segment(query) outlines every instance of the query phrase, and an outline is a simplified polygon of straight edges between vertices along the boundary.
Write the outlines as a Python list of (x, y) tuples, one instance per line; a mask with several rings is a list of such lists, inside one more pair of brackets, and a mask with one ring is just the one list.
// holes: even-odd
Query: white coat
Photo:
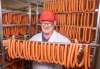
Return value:
[[(68, 44), (71, 43), (69, 39), (59, 33), (55, 31), (53, 31), (53, 33), (48, 41), (49, 42), (57, 42), (64, 43)], [(31, 41), (42, 41), (42, 33), (43, 32), (39, 33), (33, 36), (30, 40)]]
[[(55, 31), (53, 31), (53, 33), (48, 41), (49, 42), (58, 42), (67, 44), (71, 43), (69, 39), (59, 33)], [(62, 66), (61, 65), (53, 64), (45, 64), (33, 62), (33, 69), (62, 69)], [(30, 40), (31, 41), (42, 41), (42, 33), (43, 32), (39, 33), (33, 36)]]

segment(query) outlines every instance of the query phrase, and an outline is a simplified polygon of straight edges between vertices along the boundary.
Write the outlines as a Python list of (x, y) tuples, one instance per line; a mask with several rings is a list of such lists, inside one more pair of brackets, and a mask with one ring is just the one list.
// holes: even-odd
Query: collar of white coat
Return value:
[(48, 42), (52, 42), (53, 38), (54, 39), (56, 33), (58, 33), (54, 30), (51, 36), (48, 41)]

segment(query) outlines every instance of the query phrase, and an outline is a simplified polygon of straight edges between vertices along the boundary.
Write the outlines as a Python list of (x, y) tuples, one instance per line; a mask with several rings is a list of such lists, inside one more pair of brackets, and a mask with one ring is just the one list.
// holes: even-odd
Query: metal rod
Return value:
[[(30, 26), (30, 24), (3, 24), (2, 26), (5, 27), (11, 27), (20, 26), (18, 27), (23, 26)], [(0, 26), (1, 27), (1, 24)]]
[(29, 13), (21, 11), (15, 10), (17, 11), (13, 10), (3, 9), (2, 10), (3, 13), (7, 13), (11, 12), (15, 13), (19, 14), (17, 13), (25, 14), (25, 15)]
[[(30, 41), (32, 42), (45, 43), (58, 44), (62, 44), (66, 45), (75, 44), (84, 46), (87, 45), (94, 47), (100, 47), (100, 44), (91, 43), (87, 44), (88, 43), (71, 43), (67, 44), (64, 42), (48, 42), (36, 41)], [(22, 41), (24, 40), (20, 40), (18, 41)], [(30, 40), (26, 40), (24, 41), (28, 41)]]
[[(72, 27), (81, 28), (85, 28), (89, 29), (96, 30), (96, 27), (88, 27), (80, 26), (68, 25), (55, 25), (55, 27), (60, 27), (58, 26), (63, 27), (68, 27), (68, 26)], [(39, 26), (41, 26), (41, 24), (36, 24)]]
[(94, 10), (96, 11), (75, 11), (63, 13), (54, 13), (57, 14), (67, 14), (65, 15), (69, 14), (73, 14), (77, 13), (75, 14), (80, 13), (95, 13), (99, 11), (99, 9)]
[[(39, 0), (36, 0), (36, 5), (37, 3), (36, 10), (36, 24), (39, 24), (38, 23), (39, 21), (38, 16), (39, 12), (38, 1)], [(36, 25), (36, 34), (38, 31), (38, 26), (39, 25)]]
[(9, 62), (5, 65), (6, 67), (15, 63), (21, 61), (19, 60), (15, 60), (11, 61), (9, 64)]
[[(98, 43), (99, 40), (100, 41), (100, 5), (100, 0), (98, 0), (99, 2), (97, 3), (98, 5), (98, 10), (97, 23), (96, 29), (95, 40), (96, 42), (94, 43)], [(95, 69), (96, 68), (97, 69), (97, 65), (98, 59), (96, 59), (98, 55), (97, 56), (98, 50), (100, 48), (95, 48), (94, 55), (91, 67), (91, 69)], [(100, 43), (99, 41), (99, 45), (100, 44)], [(100, 46), (99, 46), (99, 47), (100, 47)]]
[[(18, 14), (22, 14), (20, 15), (24, 14), (22, 15), (28, 15), (29, 13), (23, 11), (13, 10), (6, 9), (2, 9), (2, 13), (9, 13)], [(31, 15), (37, 15), (35, 13), (31, 13)]]
[(32, 15), (31, 14), (32, 9), (31, 8), (31, 4), (29, 4), (28, 9), (29, 16), (28, 14), (29, 18), (29, 25), (30, 23), (29, 30), (29, 34), (31, 37), (32, 32), (31, 34), (32, 27), (31, 18)]
[(99, 2), (99, 9), (98, 13), (97, 22), (96, 35), (95, 40), (97, 43), (98, 39), (98, 38), (100, 35), (97, 34), (99, 34), (100, 26), (100, 0)]

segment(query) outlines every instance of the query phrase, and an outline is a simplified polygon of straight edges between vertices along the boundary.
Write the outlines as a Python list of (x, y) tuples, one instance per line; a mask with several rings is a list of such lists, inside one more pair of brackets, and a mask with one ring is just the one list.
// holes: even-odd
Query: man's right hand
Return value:
[(8, 44), (9, 39), (5, 40), (3, 40), (3, 45), (5, 48), (6, 50), (8, 47), (9, 42)]

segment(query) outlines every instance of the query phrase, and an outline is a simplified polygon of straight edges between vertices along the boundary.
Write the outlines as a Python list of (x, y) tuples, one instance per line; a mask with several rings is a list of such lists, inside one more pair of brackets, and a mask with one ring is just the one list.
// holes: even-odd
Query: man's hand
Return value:
[(10, 40), (3, 40), (3, 45), (5, 48), (6, 50), (8, 47), (8, 41)]
[[(80, 44), (79, 51), (78, 49), (77, 55), (78, 61), (77, 59), (78, 62), (82, 61), (83, 51), (84, 48), (82, 44)], [(77, 43), (79, 43), (77, 39), (75, 39), (75, 43), (79, 44)]]
[[(77, 55), (80, 56), (81, 56), (83, 52), (83, 48), (84, 48), (81, 44)], [(75, 43), (79, 44), (77, 43), (79, 43), (77, 39), (75, 39)]]

